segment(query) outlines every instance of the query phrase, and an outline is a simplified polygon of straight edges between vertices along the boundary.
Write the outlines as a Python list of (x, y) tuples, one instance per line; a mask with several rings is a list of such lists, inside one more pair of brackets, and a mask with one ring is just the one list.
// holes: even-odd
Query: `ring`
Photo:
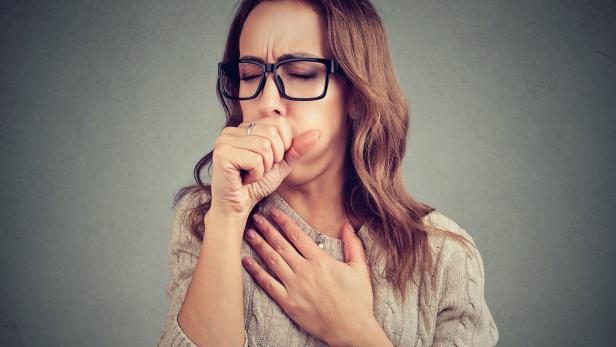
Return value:
[(247, 131), (247, 135), (250, 135), (251, 133), (252, 128), (256, 125), (256, 122), (252, 121), (248, 123)]

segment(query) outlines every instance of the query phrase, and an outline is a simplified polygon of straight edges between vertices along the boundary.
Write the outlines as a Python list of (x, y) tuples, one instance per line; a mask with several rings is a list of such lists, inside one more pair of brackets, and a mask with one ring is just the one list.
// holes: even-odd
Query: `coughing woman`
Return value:
[[(401, 171), (409, 122), (409, 109), (394, 74), (384, 27), (376, 10), (368, 0), (261, 1), (241, 0), (230, 27), (222, 60), (218, 66), (217, 93), (225, 111), (226, 123), (210, 152), (199, 161), (195, 170), (196, 184), (183, 188), (178, 194), (169, 254), (171, 275), (167, 288), (169, 311), (158, 345), (163, 346), (494, 346), (499, 333), (484, 297), (484, 271), (482, 258), (470, 234), (440, 211), (413, 199), (403, 186)], [(211, 182), (205, 185), (200, 178), (201, 170), (209, 164)]]

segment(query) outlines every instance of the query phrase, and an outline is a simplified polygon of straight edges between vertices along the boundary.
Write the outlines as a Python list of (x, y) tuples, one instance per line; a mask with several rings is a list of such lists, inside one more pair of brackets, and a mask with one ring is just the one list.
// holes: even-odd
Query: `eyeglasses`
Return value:
[(273, 64), (266, 64), (250, 59), (242, 59), (218, 63), (218, 71), (219, 87), (223, 95), (229, 99), (242, 100), (254, 99), (260, 94), (264, 87), (266, 80), (265, 72), (274, 72), (274, 81), (281, 96), (286, 99), (300, 101), (307, 101), (321, 99), (326, 95), (330, 74), (343, 74), (341, 67), (336, 61), (330, 59), (306, 57), (300, 57), (283, 60)]

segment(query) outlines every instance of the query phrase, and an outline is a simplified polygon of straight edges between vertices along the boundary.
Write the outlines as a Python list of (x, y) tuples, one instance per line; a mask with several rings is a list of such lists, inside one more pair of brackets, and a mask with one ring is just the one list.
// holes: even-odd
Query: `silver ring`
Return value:
[(252, 121), (248, 123), (247, 131), (247, 135), (250, 135), (251, 133), (252, 127), (253, 129), (256, 124), (256, 122)]

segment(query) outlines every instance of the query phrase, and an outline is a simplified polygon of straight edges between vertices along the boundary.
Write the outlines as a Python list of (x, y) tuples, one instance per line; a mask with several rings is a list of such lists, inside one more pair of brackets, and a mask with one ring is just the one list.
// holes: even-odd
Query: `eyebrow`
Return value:
[[(277, 62), (283, 60), (302, 57), (306, 57), (323, 58), (308, 52), (300, 51), (298, 52), (293, 52), (284, 54), (280, 56), (276, 59)], [(245, 55), (240, 57), (240, 59), (249, 59), (258, 61), (262, 63), (264, 63), (263, 59), (259, 57), (249, 55)]]

